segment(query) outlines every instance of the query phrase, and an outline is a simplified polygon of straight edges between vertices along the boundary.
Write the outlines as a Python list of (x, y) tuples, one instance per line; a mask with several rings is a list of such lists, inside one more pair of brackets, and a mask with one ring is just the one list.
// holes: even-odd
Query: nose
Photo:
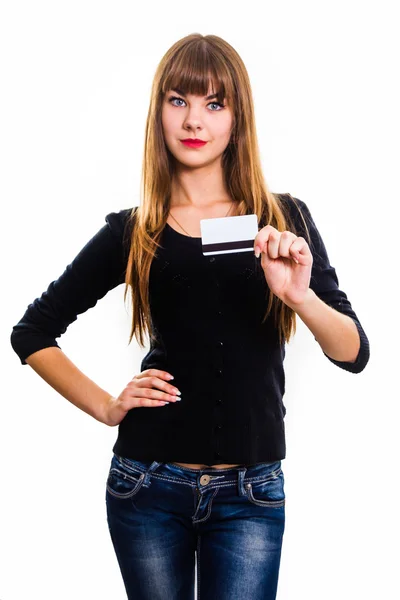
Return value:
[(190, 107), (192, 108), (189, 108), (186, 114), (184, 121), (184, 127), (187, 128), (191, 129), (195, 131), (199, 129), (201, 129), (202, 125), (201, 124), (200, 109), (195, 107)]

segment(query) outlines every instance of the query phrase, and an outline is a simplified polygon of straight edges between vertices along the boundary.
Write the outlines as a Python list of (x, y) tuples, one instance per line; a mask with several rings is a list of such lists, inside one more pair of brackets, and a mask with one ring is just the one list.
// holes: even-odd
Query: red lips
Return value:
[(184, 139), (180, 141), (185, 145), (189, 147), (195, 147), (195, 148), (203, 146), (208, 142), (199, 139), (187, 138), (189, 139)]

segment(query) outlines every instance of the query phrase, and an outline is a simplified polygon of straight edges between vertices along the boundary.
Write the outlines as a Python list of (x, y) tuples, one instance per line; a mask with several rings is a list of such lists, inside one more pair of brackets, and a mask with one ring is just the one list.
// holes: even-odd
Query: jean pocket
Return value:
[(284, 477), (283, 472), (280, 468), (270, 474), (266, 479), (245, 483), (246, 494), (249, 501), (255, 505), (269, 507), (281, 507), (285, 505)]
[(106, 484), (107, 491), (113, 496), (120, 499), (129, 499), (138, 493), (144, 481), (145, 473), (139, 471), (125, 465), (123, 461), (118, 459), (114, 456), (112, 460)]

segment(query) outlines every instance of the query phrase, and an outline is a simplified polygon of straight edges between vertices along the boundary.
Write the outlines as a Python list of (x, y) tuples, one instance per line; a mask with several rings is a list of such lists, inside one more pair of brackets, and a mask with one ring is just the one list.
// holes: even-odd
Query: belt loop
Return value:
[(142, 482), (146, 485), (147, 484), (151, 474), (156, 469), (162, 464), (162, 462), (154, 461), (153, 461), (147, 470), (144, 477), (144, 482)]
[(243, 467), (239, 467), (238, 472), (238, 492), (239, 496), (246, 495), (246, 493), (244, 487), (244, 478), (248, 467), (244, 466)]

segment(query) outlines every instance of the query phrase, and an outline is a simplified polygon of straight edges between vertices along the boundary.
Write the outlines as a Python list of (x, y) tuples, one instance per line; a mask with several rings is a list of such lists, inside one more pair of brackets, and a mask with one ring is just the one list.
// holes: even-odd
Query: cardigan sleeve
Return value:
[[(330, 263), (327, 251), (324, 242), (306, 203), (298, 199), (294, 198), (300, 208), (307, 225), (311, 240), (310, 250), (313, 256), (313, 262), (310, 286), (319, 298), (336, 310), (350, 317), (354, 322), (358, 330), (360, 341), (360, 348), (355, 362), (339, 361), (332, 358), (323, 352), (332, 363), (345, 370), (354, 373), (360, 373), (368, 363), (370, 355), (369, 341), (360, 321), (352, 307), (350, 300), (344, 291), (340, 289), (336, 270)], [(304, 225), (295, 202), (291, 201), (291, 212), (295, 222), (298, 236), (302, 236), (308, 243), (308, 238), (305, 231)]]
[(104, 297), (108, 291), (124, 282), (125, 276), (127, 251), (123, 243), (126, 223), (132, 209), (125, 209), (118, 212), (109, 213), (105, 218), (106, 224), (89, 240), (57, 279), (51, 282), (46, 290), (28, 306), (20, 321), (13, 327), (10, 339), (12, 347), (18, 356), (22, 365), (26, 365), (26, 358), (36, 351), (48, 347), (60, 347), (56, 339), (66, 332), (69, 325), (76, 320), (78, 315), (95, 306), (98, 300)]

